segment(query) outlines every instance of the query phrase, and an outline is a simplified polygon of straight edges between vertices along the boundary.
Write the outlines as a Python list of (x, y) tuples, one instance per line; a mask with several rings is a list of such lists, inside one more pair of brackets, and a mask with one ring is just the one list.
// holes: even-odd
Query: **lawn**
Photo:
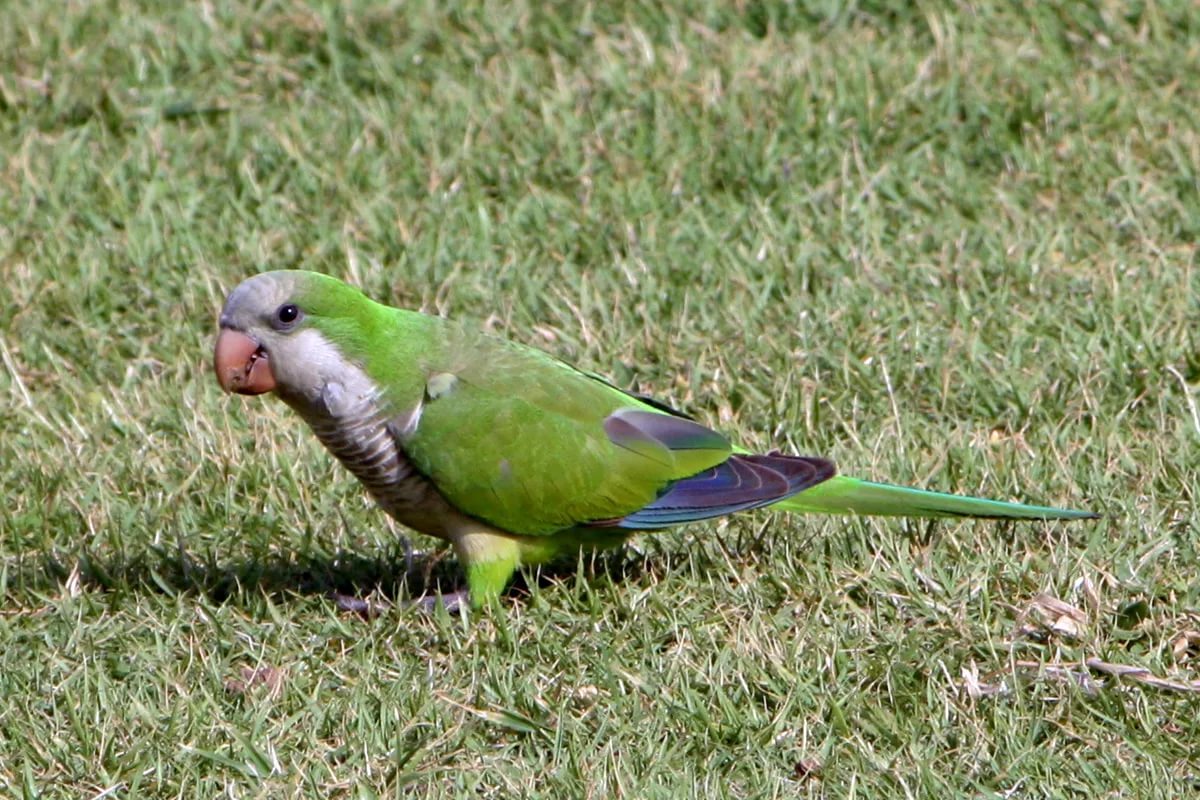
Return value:
[[(0, 796), (21, 797), (1179, 797), (1200, 791), (1200, 267), (1200, 10), (1190, 3), (960, 4), (870, 2), (606, 4), (114, 0), (18, 3), (0, 15)], [(847, 474), (949, 491), (1099, 510), (1102, 521), (1068, 524), (932, 523), (757, 513), (642, 537), (622, 553), (522, 575), (499, 612), (460, 618), (399, 607), (368, 620), (338, 611), (330, 592), (401, 601), (415, 586), (455, 587), (455, 559), (389, 521), (281, 402), (222, 396), (209, 362), (222, 297), (247, 274), (284, 266), (331, 272), (389, 303), (446, 315), (543, 349), (675, 405), (751, 447), (831, 455)]]

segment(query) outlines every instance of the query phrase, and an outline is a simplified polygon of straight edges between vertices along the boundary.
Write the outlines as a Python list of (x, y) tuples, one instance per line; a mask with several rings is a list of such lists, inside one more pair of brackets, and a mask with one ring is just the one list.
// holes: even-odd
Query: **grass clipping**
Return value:
[[(1200, 679), (1182, 680), (1160, 676), (1145, 667), (1108, 661), (1094, 656), (1086, 656), (1079, 660), (1040, 661), (1025, 659), (1013, 660), (1011, 674), (1043, 681), (1055, 681), (1074, 685), (1088, 694), (1096, 694), (1107, 688), (1130, 684), (1164, 691), (1200, 695)], [(1041, 593), (1036, 596), (1018, 618), (1018, 637), (1041, 639), (1061, 638), (1080, 639), (1086, 630), (1089, 616), (1084, 610), (1049, 594)], [(1003, 673), (994, 671), (981, 676), (973, 660), (962, 668), (962, 689), (973, 699), (1007, 694), (1010, 690)], [(1200, 631), (1189, 630), (1178, 635), (1171, 646), (1175, 660), (1181, 660), (1200, 646)], [(1084, 581), (1088, 596), (1097, 599), (1089, 581)]]

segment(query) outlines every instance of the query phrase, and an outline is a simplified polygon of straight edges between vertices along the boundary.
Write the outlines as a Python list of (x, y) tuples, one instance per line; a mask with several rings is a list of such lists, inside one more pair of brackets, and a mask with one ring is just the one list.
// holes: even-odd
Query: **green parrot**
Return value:
[(1059, 520), (1096, 518), (1091, 512), (987, 500), (900, 487), (838, 475), (832, 462), (821, 457), (749, 453), (714, 431), (654, 400), (631, 394), (536, 349), (483, 335), (441, 318), (379, 304), (331, 276), (301, 271), (274, 271), (248, 278), (230, 293), (221, 312), (214, 356), (216, 375), (223, 390), (250, 395), (273, 392), (301, 415), (328, 450), (354, 474), (383, 509), (403, 525), (451, 543), (465, 572), (467, 590), (444, 598), (448, 606), (489, 604), (499, 598), (519, 564), (537, 564), (581, 549), (614, 548), (634, 534), (762, 507), (798, 512), (900, 516)]

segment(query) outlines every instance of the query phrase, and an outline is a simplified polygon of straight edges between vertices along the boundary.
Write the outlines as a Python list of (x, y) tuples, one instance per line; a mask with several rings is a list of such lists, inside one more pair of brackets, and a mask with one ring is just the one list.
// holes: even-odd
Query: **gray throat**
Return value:
[(300, 413), (325, 447), (354, 474), (383, 509), (399, 522), (424, 533), (445, 538), (445, 523), (452, 514), (449, 505), (429, 480), (415, 469), (400, 446), (393, 429), (392, 418), (374, 391), (348, 392), (340, 383), (325, 383), (318, 398), (283, 398)]

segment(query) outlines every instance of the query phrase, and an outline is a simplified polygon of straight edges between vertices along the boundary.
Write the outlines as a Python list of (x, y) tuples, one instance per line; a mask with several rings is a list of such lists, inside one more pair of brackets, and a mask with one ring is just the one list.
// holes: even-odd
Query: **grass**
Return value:
[[(1089, 658), (1184, 684), (1200, 679), (1198, 540), (1200, 329), (1197, 9), (1186, 2), (961, 5), (870, 3), (487, 4), (239, 2), (110, 2), (22, 3), (0, 16), (0, 587), (0, 794), (27, 797), (364, 797), (1187, 796), (1200, 786), (1200, 699), (1084, 667)], [(643, 538), (619, 560), (591, 561), (526, 580), (506, 598), (507, 612), (468, 621), (396, 611), (368, 621), (339, 614), (326, 594), (404, 595), (406, 542), (282, 404), (221, 397), (208, 366), (216, 312), (226, 291), (252, 272), (281, 266), (331, 271), (384, 300), (468, 320), (665, 398), (752, 446), (831, 454), (849, 474), (968, 493), (1100, 509), (1102, 522), (1070, 525), (937, 524), (757, 514)], [(452, 581), (450, 558), (433, 575)]]

